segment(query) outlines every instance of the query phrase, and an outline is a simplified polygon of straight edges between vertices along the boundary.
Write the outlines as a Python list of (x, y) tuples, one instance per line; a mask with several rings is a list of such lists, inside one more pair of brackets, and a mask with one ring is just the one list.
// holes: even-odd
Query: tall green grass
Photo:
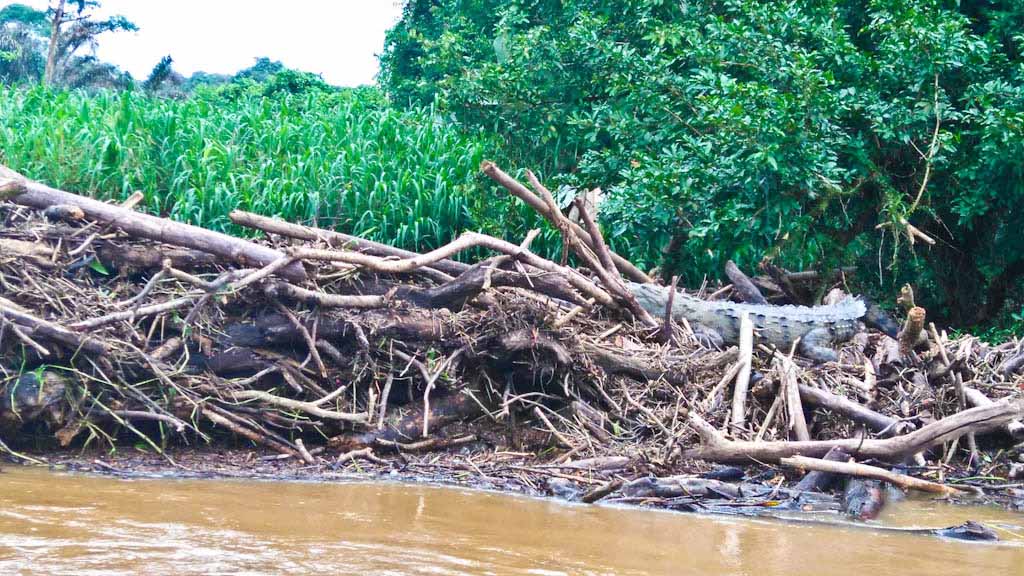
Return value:
[(145, 192), (148, 211), (206, 227), (240, 234), (226, 217), (235, 208), (333, 228), (417, 251), (444, 244), (465, 229), (483, 229), (500, 234), (505, 212), (523, 213), (484, 189), (478, 171), (479, 163), (496, 152), (497, 139), (465, 133), (428, 108), (401, 110), (390, 107), (375, 88), (264, 97), (257, 94), (202, 92), (183, 100), (155, 99), (138, 92), (56, 92), (43, 88), (17, 89), (0, 87), (0, 163), (53, 186), (103, 199), (122, 199), (137, 190)]

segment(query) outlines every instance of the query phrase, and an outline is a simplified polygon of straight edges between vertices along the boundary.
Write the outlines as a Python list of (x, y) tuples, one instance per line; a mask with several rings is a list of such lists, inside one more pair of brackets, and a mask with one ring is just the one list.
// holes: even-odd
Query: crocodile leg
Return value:
[(695, 337), (701, 345), (709, 348), (722, 349), (724, 345), (724, 339), (720, 333), (714, 329), (698, 323), (691, 326)]
[(800, 341), (799, 345), (799, 349), (802, 355), (816, 362), (821, 362), (838, 361), (838, 353), (830, 347), (832, 337), (830, 331), (826, 328), (815, 328), (806, 333)]

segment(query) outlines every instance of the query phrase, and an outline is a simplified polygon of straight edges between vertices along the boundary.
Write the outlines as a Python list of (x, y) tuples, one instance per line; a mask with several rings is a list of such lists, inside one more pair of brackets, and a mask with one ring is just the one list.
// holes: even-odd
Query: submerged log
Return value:
[[(832, 482), (835, 476), (835, 472), (814, 469), (810, 471), (800, 480), (795, 489), (802, 491), (825, 491)], [(850, 460), (850, 456), (840, 448), (836, 447), (831, 449), (824, 457), (825, 461), (844, 462)]]
[(957, 488), (902, 474), (896, 473), (879, 467), (853, 462), (844, 462), (801, 456), (794, 456), (780, 459), (779, 463), (786, 466), (807, 470), (813, 470), (885, 481), (902, 488), (944, 495), (950, 495), (963, 492)]

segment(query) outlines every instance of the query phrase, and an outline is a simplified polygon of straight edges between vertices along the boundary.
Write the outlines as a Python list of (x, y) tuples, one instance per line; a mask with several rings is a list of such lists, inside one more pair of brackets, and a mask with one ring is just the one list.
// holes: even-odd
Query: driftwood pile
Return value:
[[(518, 244), (471, 232), (430, 253), (416, 254), (331, 231), (239, 212), (230, 215), (235, 225), (262, 232), (261, 241), (244, 240), (137, 212), (138, 195), (117, 206), (53, 189), (0, 167), (0, 448), (13, 455), (28, 437), (53, 436), (60, 445), (143, 443), (152, 451), (234, 437), (308, 463), (393, 462), (417, 454), (471, 450), (477, 454), (519, 453), (520, 462), (564, 480), (588, 477), (594, 489), (583, 498), (689, 498), (699, 491), (728, 494), (729, 488), (679, 477), (717, 463), (772, 465), (878, 478), (904, 486), (948, 494), (956, 489), (940, 482), (958, 466), (999, 482), (1012, 473), (1013, 445), (1024, 439), (1021, 340), (993, 346), (966, 335), (954, 339), (924, 322), (924, 311), (913, 307), (899, 339), (867, 330), (842, 348), (839, 362), (815, 365), (786, 350), (767, 349), (748, 333), (738, 346), (719, 350), (701, 343), (690, 327), (645, 313), (622, 283), (652, 279), (608, 248), (584, 203), (578, 202), (579, 224), (564, 217), (549, 192), (530, 174), (531, 191), (489, 162), (482, 170), (562, 231), (565, 249), (560, 263), (529, 251), (533, 233)], [(733, 284), (706, 296), (777, 302), (804, 300), (836, 280), (834, 275), (788, 272), (768, 265), (769, 278), (749, 278), (733, 266), (728, 271)], [(493, 255), (472, 265), (453, 259), (469, 251)], [(889, 466), (909, 464), (918, 477), (890, 472)], [(489, 466), (488, 478), (510, 468)]]

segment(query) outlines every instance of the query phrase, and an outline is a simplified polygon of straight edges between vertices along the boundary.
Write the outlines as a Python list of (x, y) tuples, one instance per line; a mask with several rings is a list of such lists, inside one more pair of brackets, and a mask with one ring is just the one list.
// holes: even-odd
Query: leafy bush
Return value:
[[(388, 33), (381, 81), (394, 102), (435, 103), (467, 126), (494, 129), (504, 140), (511, 158), (542, 171), (557, 185), (604, 187), (611, 195), (603, 220), (616, 247), (644, 265), (662, 264), (665, 273), (682, 272), (692, 281), (719, 272), (730, 257), (750, 269), (766, 256), (794, 268), (858, 265), (860, 285), (888, 295), (902, 282), (914, 282), (933, 315), (960, 324), (992, 321), (1008, 299), (1020, 303), (1024, 259), (1024, 5), (1016, 0), (724, 0), (709, 2), (647, 0), (408, 0), (402, 20)], [(914, 229), (936, 242), (930, 247)]]

